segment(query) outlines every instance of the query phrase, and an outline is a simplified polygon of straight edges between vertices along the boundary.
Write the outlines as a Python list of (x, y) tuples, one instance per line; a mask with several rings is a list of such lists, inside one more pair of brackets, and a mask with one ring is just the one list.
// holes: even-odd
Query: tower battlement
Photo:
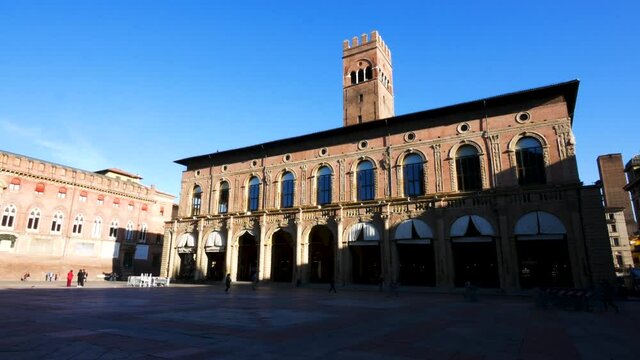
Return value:
[(370, 35), (370, 39), (368, 34), (364, 33), (359, 37), (358, 36), (354, 36), (351, 41), (347, 39), (343, 41), (343, 51), (345, 51), (367, 45), (372, 44), (379, 47), (384, 54), (390, 59), (391, 57), (391, 53), (388, 47), (379, 34), (377, 30), (373, 30)]

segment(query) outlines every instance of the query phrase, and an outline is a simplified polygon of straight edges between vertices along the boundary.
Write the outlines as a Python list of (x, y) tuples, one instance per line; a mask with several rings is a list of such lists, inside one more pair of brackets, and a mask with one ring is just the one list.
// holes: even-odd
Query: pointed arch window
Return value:
[(350, 78), (352, 86), (353, 85), (357, 83), (357, 81), (356, 72), (354, 71), (353, 70), (350, 74)]
[(323, 166), (318, 169), (317, 178), (317, 201), (318, 205), (322, 205), (331, 203), (332, 199), (332, 173), (331, 169), (327, 166)]
[(29, 215), (28, 221), (27, 224), (27, 229), (30, 230), (38, 230), (41, 215), (41, 211), (40, 210), (36, 208), (37, 209), (32, 209)]
[(219, 198), (218, 211), (220, 214), (227, 213), (229, 209), (229, 184), (227, 181), (223, 181), (220, 186)]
[(200, 186), (196, 185), (193, 189), (192, 196), (191, 216), (196, 216), (200, 214), (202, 197), (202, 190)]
[(478, 151), (473, 145), (464, 145), (459, 147), (456, 153), (455, 163), (456, 167), (458, 188), (459, 191), (467, 191), (482, 190), (482, 184), (480, 168), (480, 160)]
[(74, 234), (78, 235), (82, 233), (82, 230), (84, 219), (82, 214), (78, 214), (75, 218), (73, 223), (72, 232)]
[(364, 81), (364, 71), (365, 70), (362, 69), (358, 70), (357, 77), (357, 82), (359, 83)]
[(13, 228), (14, 224), (15, 218), (17, 211), (16, 207), (13, 205), (10, 205), (6, 206), (3, 212), (1, 224), (1, 227), (6, 228)]
[(253, 211), (258, 210), (260, 190), (260, 179), (254, 176), (250, 179), (249, 183), (248, 200), (248, 210)]
[(372, 74), (372, 70), (371, 66), (367, 66), (365, 70), (365, 80), (369, 80), (373, 78)]
[(135, 227), (132, 221), (129, 221), (125, 229), (125, 241), (132, 241)]
[(50, 229), (52, 233), (59, 233), (61, 232), (61, 228), (64, 220), (64, 216), (62, 212), (61, 211), (57, 211), (52, 218), (51, 229)]
[(364, 160), (359, 163), (357, 167), (357, 200), (360, 201), (372, 200), (375, 196), (375, 183), (374, 168), (372, 163), (368, 160)]
[(522, 137), (516, 144), (516, 162), (519, 185), (524, 185), (545, 184), (546, 182), (544, 158), (542, 146), (538, 140), (532, 137)]
[(143, 223), (141, 226), (138, 241), (140, 243), (146, 243), (147, 239), (147, 235), (148, 229), (147, 224)]
[(119, 224), (118, 220), (112, 220), (111, 224), (110, 222), (109, 234), (109, 238), (113, 239), (117, 239), (118, 233)]
[(94, 220), (92, 232), (92, 237), (95, 238), (99, 238), (101, 235), (102, 225), (103, 221), (101, 217), (96, 217)]
[(419, 196), (424, 195), (424, 171), (423, 166), (424, 160), (419, 154), (409, 154), (404, 159), (403, 169), (404, 191), (404, 196)]
[(281, 208), (289, 208), (293, 206), (294, 194), (294, 177), (291, 172), (287, 172), (283, 174), (281, 184)]

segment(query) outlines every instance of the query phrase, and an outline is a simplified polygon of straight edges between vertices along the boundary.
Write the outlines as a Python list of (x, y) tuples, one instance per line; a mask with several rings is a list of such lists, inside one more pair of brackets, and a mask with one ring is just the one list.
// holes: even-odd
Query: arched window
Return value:
[(13, 205), (9, 205), (4, 209), (2, 219), (1, 226), (5, 228), (13, 228), (15, 218), (16, 214), (17, 211), (15, 206)]
[(357, 83), (356, 72), (354, 71), (353, 70), (350, 74), (351, 83), (352, 85)]
[(258, 209), (259, 202), (260, 188), (260, 179), (254, 176), (250, 179), (249, 183), (248, 200), (248, 211), (254, 211)]
[(369, 80), (373, 78), (372, 73), (372, 69), (369, 65), (365, 70), (365, 80)]
[(317, 175), (317, 201), (318, 205), (322, 205), (331, 203), (332, 199), (332, 174), (331, 169), (327, 166), (323, 166), (318, 169)]
[(148, 230), (147, 224), (143, 223), (141, 226), (139, 234), (138, 242), (141, 243), (146, 243), (147, 238), (147, 234)]
[(423, 158), (417, 154), (409, 154), (404, 159), (403, 171), (404, 189), (404, 196), (419, 196), (424, 195), (423, 182), (424, 177)]
[(74, 234), (81, 234), (84, 220), (82, 214), (78, 214), (75, 218), (73, 223), (72, 232)]
[(101, 217), (96, 217), (94, 220), (92, 232), (92, 237), (94, 238), (98, 238), (101, 236), (102, 224), (103, 221)]
[(130, 241), (133, 239), (133, 235), (135, 227), (132, 221), (129, 221), (125, 229), (125, 241)]
[(359, 83), (364, 81), (364, 71), (365, 70), (361, 69), (358, 71), (357, 82)]
[(192, 198), (192, 207), (191, 216), (195, 216), (200, 214), (202, 197), (202, 190), (200, 186), (196, 185), (193, 189)]
[(458, 190), (462, 191), (482, 190), (482, 185), (480, 169), (480, 161), (477, 149), (473, 146), (469, 145), (463, 145), (457, 150), (455, 159), (457, 176)]
[(375, 195), (374, 186), (375, 181), (373, 164), (369, 161), (364, 160), (360, 162), (357, 167), (357, 200), (362, 201), (370, 200), (374, 199)]
[(113, 239), (117, 239), (118, 233), (119, 224), (118, 220), (112, 220), (109, 230), (109, 238)]
[(294, 192), (294, 177), (291, 172), (287, 172), (282, 176), (281, 187), (281, 208), (289, 208), (293, 206)]
[(52, 219), (51, 229), (50, 229), (52, 233), (60, 233), (64, 217), (63, 213), (61, 211), (57, 211), (54, 215)]
[(545, 167), (543, 153), (543, 149), (539, 141), (532, 137), (522, 137), (516, 144), (516, 160), (518, 180), (519, 185), (546, 184)]
[(223, 181), (220, 186), (219, 197), (219, 205), (218, 212), (222, 214), (223, 213), (227, 213), (228, 211), (229, 199), (229, 183), (225, 181)]
[(27, 229), (30, 230), (38, 230), (39, 226), (39, 222), (41, 215), (41, 214), (40, 210), (36, 208), (37, 209), (32, 209), (29, 215), (28, 221), (27, 224)]

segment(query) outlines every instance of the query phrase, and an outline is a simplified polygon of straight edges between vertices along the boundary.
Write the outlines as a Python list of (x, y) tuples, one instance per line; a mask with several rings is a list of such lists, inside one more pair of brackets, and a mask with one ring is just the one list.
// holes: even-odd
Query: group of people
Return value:
[(45, 281), (49, 281), (49, 282), (53, 281), (57, 281), (58, 279), (58, 274), (56, 273), (51, 272), (47, 272), (46, 274), (45, 272)]
[[(88, 277), (88, 271), (87, 273), (85, 269), (80, 269), (77, 274), (77, 287), (84, 287), (86, 281)], [(67, 275), (67, 287), (71, 287), (71, 283), (72, 283), (74, 276), (73, 270), (70, 270)]]

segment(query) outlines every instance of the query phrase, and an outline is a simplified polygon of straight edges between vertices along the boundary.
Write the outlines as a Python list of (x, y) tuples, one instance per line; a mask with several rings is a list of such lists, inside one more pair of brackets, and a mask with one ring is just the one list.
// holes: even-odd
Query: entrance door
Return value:
[(452, 243), (455, 272), (455, 278), (454, 280), (455, 286), (462, 287), (468, 282), (475, 286), (488, 288), (499, 287), (499, 282), (496, 251), (494, 241), (478, 242), (465, 242), (463, 241)]
[(207, 279), (214, 281), (219, 281), (223, 280), (224, 276), (225, 268), (225, 252), (208, 252), (207, 255), (208, 260), (207, 273)]
[(397, 248), (399, 260), (399, 280), (402, 285), (427, 286), (435, 286), (435, 266), (433, 245), (429, 244), (397, 244)]
[(179, 276), (180, 279), (193, 279), (195, 270), (195, 253), (180, 253), (179, 255), (180, 259), (180, 263)]
[(328, 227), (321, 225), (317, 225), (311, 230), (309, 242), (309, 257), (308, 262), (310, 269), (309, 281), (313, 283), (328, 283), (334, 278), (334, 247), (335, 247), (332, 234)]
[(246, 232), (240, 237), (239, 241), (238, 256), (237, 281), (252, 281), (252, 275), (257, 271), (258, 259), (258, 248), (255, 237), (247, 232)]
[(292, 282), (293, 276), (293, 269), (294, 253), (291, 236), (283, 230), (279, 230), (273, 235), (272, 242), (272, 281), (277, 282)]
[(533, 240), (517, 240), (517, 247), (519, 267), (520, 286), (526, 289), (538, 287), (573, 287), (572, 275), (567, 244), (565, 240)]
[(354, 284), (379, 284), (379, 280), (381, 275), (380, 259), (381, 255), (379, 245), (376, 241), (374, 245), (353, 245), (349, 246), (352, 259), (352, 280)]

